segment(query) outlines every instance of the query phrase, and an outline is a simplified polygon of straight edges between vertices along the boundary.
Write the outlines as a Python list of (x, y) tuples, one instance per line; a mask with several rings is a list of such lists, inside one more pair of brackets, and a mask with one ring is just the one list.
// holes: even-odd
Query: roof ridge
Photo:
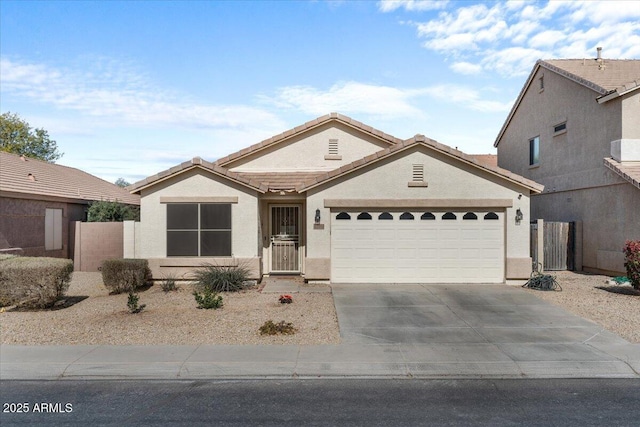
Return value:
[(282, 141), (333, 120), (337, 120), (371, 135), (379, 139), (384, 140), (390, 144), (396, 144), (402, 140), (356, 120), (341, 113), (333, 112), (308, 121), (298, 126), (292, 128), (245, 148), (218, 159), (214, 163), (221, 165), (237, 160), (245, 156), (274, 145)]

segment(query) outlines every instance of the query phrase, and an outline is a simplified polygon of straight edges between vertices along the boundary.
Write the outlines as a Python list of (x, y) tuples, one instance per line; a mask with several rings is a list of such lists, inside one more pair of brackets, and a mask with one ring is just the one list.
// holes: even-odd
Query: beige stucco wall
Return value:
[[(352, 162), (389, 146), (390, 145), (341, 123), (328, 123), (279, 143), (274, 146), (232, 163), (226, 166), (235, 171), (282, 171), (331, 170)], [(339, 160), (327, 160), (329, 139), (337, 139), (339, 146), (338, 154), (342, 158)]]
[(545, 220), (552, 221), (582, 221), (582, 240), (591, 244), (583, 244), (582, 262), (584, 270), (589, 271), (609, 273), (618, 275), (625, 274), (624, 264), (623, 245), (626, 240), (640, 240), (640, 190), (621, 180), (620, 184), (590, 189), (554, 193), (543, 196), (532, 196), (532, 214), (534, 218), (544, 216)]
[[(601, 104), (596, 101), (598, 93), (540, 67), (497, 147), (498, 165), (545, 185), (544, 193), (532, 197), (532, 217), (552, 221), (583, 221), (583, 266), (584, 270), (623, 273), (621, 249), (625, 240), (637, 236), (639, 228), (640, 192), (619, 176), (605, 167), (603, 159), (611, 156), (611, 142), (623, 138), (632, 139), (640, 137), (640, 94), (630, 95)], [(540, 164), (535, 167), (529, 166), (529, 139), (540, 136)], [(553, 126), (566, 120), (568, 132), (553, 137)], [(544, 74), (545, 90), (539, 91), (538, 78)]]
[(640, 139), (640, 90), (636, 90), (635, 92), (626, 96), (622, 100), (622, 138), (629, 139)]
[[(309, 190), (307, 200), (307, 218), (313, 218), (316, 209), (320, 209), (324, 230), (314, 229), (312, 220), (307, 225), (307, 265), (311, 267), (314, 275), (319, 276), (318, 271), (327, 265), (326, 260), (330, 258), (330, 233), (331, 229), (330, 210), (324, 206), (324, 199), (513, 199), (513, 207), (506, 209), (506, 236), (505, 243), (507, 259), (529, 259), (529, 192), (525, 188), (441, 154), (422, 146), (411, 148), (349, 175), (334, 182)], [(411, 181), (413, 164), (424, 164), (425, 177), (429, 187), (409, 187), (407, 182)], [(520, 225), (515, 224), (515, 212), (519, 207), (525, 215)], [(508, 271), (521, 270), (515, 267)]]
[(124, 241), (123, 222), (78, 222), (71, 223), (75, 230), (75, 248), (73, 256), (74, 262), (74, 270), (79, 271), (94, 272), (99, 271), (103, 261), (109, 259), (123, 259)]
[(258, 196), (257, 192), (201, 169), (196, 168), (180, 174), (147, 189), (142, 190), (141, 207), (140, 241), (135, 244), (137, 254), (143, 259), (166, 258), (166, 204), (160, 202), (160, 197), (181, 197), (185, 198), (212, 197), (237, 197), (238, 203), (232, 203), (232, 257), (242, 259), (257, 259), (259, 255), (258, 208)]

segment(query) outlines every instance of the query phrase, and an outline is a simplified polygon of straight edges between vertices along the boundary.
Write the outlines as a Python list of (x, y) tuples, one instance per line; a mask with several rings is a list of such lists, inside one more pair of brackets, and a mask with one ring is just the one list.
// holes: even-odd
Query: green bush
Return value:
[(128, 220), (140, 221), (140, 209), (138, 206), (128, 205), (114, 201), (95, 201), (90, 204), (87, 214), (87, 222), (120, 222)]
[(198, 309), (217, 309), (223, 307), (223, 298), (215, 292), (208, 289), (204, 289), (202, 295), (196, 291), (193, 292), (194, 297), (198, 305)]
[(130, 313), (135, 314), (140, 313), (146, 306), (146, 304), (139, 305), (139, 296), (133, 292), (129, 292), (127, 306), (130, 312)]
[(234, 292), (242, 290), (247, 287), (245, 283), (248, 279), (249, 275), (249, 270), (243, 266), (221, 266), (209, 264), (205, 264), (199, 269), (194, 272), (195, 286), (201, 290), (209, 290), (213, 292)]
[(131, 292), (149, 283), (151, 276), (151, 272), (148, 266), (148, 261), (145, 259), (110, 259), (102, 262), (101, 270), (103, 282), (112, 294), (117, 294), (125, 292)]
[(631, 284), (635, 289), (640, 290), (640, 241), (627, 241), (624, 247), (625, 261), (624, 265), (627, 271), (627, 276)]
[(294, 328), (292, 323), (288, 322), (282, 321), (275, 323), (271, 320), (267, 320), (259, 329), (261, 335), (270, 335), (285, 334), (289, 335), (294, 334), (297, 330)]
[(67, 259), (38, 257), (11, 257), (7, 258), (3, 256), (0, 266), (0, 305), (19, 305), (30, 308), (46, 308), (50, 307), (65, 294), (69, 286), (73, 270), (73, 262)]

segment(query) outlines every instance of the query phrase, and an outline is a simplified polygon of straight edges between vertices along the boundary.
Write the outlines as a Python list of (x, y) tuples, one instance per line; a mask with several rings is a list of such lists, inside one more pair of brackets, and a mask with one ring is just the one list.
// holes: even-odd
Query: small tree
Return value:
[(115, 181), (115, 185), (120, 186), (118, 187), (124, 188), (132, 184), (129, 183), (129, 182), (124, 179), (125, 178), (120, 177)]
[(95, 201), (90, 204), (88, 211), (87, 222), (120, 222), (130, 220), (139, 221), (140, 217), (139, 207), (110, 201)]
[(4, 151), (53, 163), (64, 155), (58, 151), (56, 141), (50, 139), (47, 131), (41, 128), (32, 129), (27, 121), (21, 119), (16, 113), (7, 112), (0, 115), (0, 151)]
[(624, 247), (625, 261), (624, 265), (627, 272), (627, 276), (631, 284), (635, 289), (640, 290), (640, 241), (627, 241)]

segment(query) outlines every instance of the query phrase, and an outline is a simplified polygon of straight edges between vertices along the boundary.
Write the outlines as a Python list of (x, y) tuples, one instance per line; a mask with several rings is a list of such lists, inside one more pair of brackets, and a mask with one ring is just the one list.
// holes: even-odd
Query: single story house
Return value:
[(141, 196), (141, 222), (135, 226), (134, 241), (124, 255), (148, 259), (155, 276), (185, 272), (204, 263), (247, 266), (255, 279), (274, 274), (296, 274), (308, 280), (341, 283), (502, 283), (506, 280), (528, 278), (532, 267), (529, 249), (529, 197), (544, 190), (541, 185), (420, 135), (403, 141), (343, 115), (331, 113), (211, 163), (198, 157), (132, 185), (130, 191)]
[(140, 205), (139, 195), (130, 194), (127, 190), (78, 169), (38, 160), (5, 152), (0, 152), (0, 253), (10, 253), (28, 256), (42, 256), (64, 258), (71, 258), (74, 253), (74, 231), (71, 222), (86, 220), (88, 205), (93, 201), (108, 200), (133, 205)]

